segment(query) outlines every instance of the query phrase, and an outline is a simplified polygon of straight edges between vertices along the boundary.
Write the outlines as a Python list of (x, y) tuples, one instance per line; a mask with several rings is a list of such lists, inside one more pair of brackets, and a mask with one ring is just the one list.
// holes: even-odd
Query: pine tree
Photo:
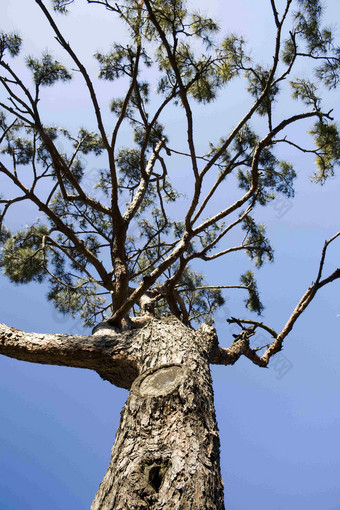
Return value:
[[(262, 210), (278, 196), (293, 197), (296, 172), (291, 161), (282, 160), (282, 146), (315, 158), (317, 170), (312, 177), (320, 186), (333, 174), (340, 160), (340, 137), (332, 112), (324, 106), (325, 92), (339, 86), (340, 52), (331, 30), (323, 25), (321, 3), (317, 0), (287, 0), (279, 11), (273, 0), (268, 3), (276, 33), (272, 54), (267, 64), (253, 59), (244, 39), (233, 33), (222, 36), (216, 21), (198, 12), (192, 12), (183, 0), (130, 0), (86, 0), (95, 9), (106, 8), (108, 16), (119, 18), (129, 35), (129, 43), (115, 42), (107, 52), (95, 52), (100, 80), (119, 85), (125, 94), (110, 101), (111, 119), (108, 123), (95, 88), (97, 84), (57, 25), (74, 0), (52, 0), (53, 11), (41, 0), (35, 0), (70, 63), (69, 68), (46, 50), (40, 57), (28, 56), (25, 61), (32, 82), (17, 64), (23, 42), (18, 34), (0, 32), (0, 138), (1, 148), (0, 175), (15, 191), (1, 198), (0, 263), (4, 274), (14, 283), (44, 282), (49, 286), (48, 298), (59, 312), (82, 317), (85, 326), (93, 328), (91, 336), (25, 333), (2, 324), (0, 354), (31, 362), (89, 368), (116, 386), (131, 390), (122, 414), (109, 468), (93, 503), (92, 509), (225, 508), (219, 462), (219, 445), (209, 364), (232, 365), (244, 356), (260, 367), (267, 367), (271, 358), (282, 349), (284, 340), (320, 288), (340, 277), (340, 268), (324, 275), (324, 267), (328, 246), (340, 236), (340, 231), (324, 243), (317, 275), (279, 333), (259, 319), (225, 317), (240, 329), (229, 347), (222, 347), (213, 328), (214, 312), (223, 305), (225, 288), (244, 292), (246, 309), (261, 315), (263, 308), (254, 272), (250, 269), (231, 282), (209, 283), (199, 270), (203, 263), (237, 252), (246, 254), (257, 269), (274, 256), (264, 225), (256, 221)], [(74, 131), (42, 121), (48, 88), (62, 82), (67, 86), (75, 74), (84, 81), (97, 126)], [(217, 141), (207, 138), (202, 150), (197, 142), (195, 118), (197, 106), (219, 101), (233, 79), (245, 84), (250, 107)], [(23, 204), (32, 203), (41, 217), (22, 230), (12, 232), (5, 226), (8, 213)], [(172, 141), (166, 125), (167, 112), (177, 112), (185, 122), (185, 139)], [(283, 116), (275, 107), (289, 96), (294, 103), (294, 114)], [(252, 346), (252, 336), (260, 329), (269, 337), (267, 346)], [(89, 186), (85, 155), (96, 167)], [(224, 98), (221, 108), (229, 110)], [(308, 132), (314, 145), (304, 135)]]

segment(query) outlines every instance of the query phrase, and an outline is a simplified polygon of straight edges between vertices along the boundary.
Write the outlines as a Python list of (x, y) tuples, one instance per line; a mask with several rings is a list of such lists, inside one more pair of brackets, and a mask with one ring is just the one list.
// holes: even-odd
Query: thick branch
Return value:
[(90, 369), (98, 372), (100, 376), (117, 386), (129, 389), (133, 381), (138, 375), (138, 367), (136, 361), (132, 355), (132, 341), (134, 333), (128, 332), (117, 333), (113, 330), (100, 330), (99, 334), (84, 336), (60, 334), (49, 334), (27, 333), (0, 323), (0, 354), (19, 360), (43, 364), (56, 365)]

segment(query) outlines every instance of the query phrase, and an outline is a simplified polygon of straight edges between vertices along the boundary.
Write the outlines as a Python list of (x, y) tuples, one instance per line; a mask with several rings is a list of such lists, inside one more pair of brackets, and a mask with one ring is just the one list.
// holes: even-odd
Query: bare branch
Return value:
[[(219, 346), (215, 351), (211, 362), (215, 364), (223, 364), (225, 365), (234, 364), (242, 354), (247, 357), (255, 364), (262, 367), (266, 367), (273, 356), (282, 349), (283, 342), (285, 338), (292, 329), (297, 320), (311, 302), (320, 288), (340, 278), (340, 268), (336, 269), (331, 275), (321, 280), (324, 263), (328, 246), (340, 236), (340, 231), (331, 238), (325, 242), (322, 252), (316, 281), (310, 286), (302, 297), (283, 329), (278, 335), (275, 330), (260, 322), (251, 320), (231, 318), (226, 320), (230, 323), (237, 323), (242, 329), (244, 324), (248, 324), (252, 327), (243, 329), (234, 342), (229, 348), (223, 348)], [(258, 327), (262, 328), (272, 336), (274, 340), (267, 348), (263, 355), (260, 358), (256, 353), (258, 349), (251, 349), (249, 346), (249, 339)]]
[(181, 74), (173, 51), (172, 50), (164, 32), (161, 27), (154, 13), (149, 0), (144, 0), (144, 4), (146, 5), (150, 18), (156, 29), (163, 43), (167, 53), (169, 61), (175, 74), (180, 91), (180, 95), (187, 118), (187, 128), (188, 144), (190, 152), (193, 172), (196, 180), (198, 176), (198, 171), (196, 154), (193, 133), (193, 120), (191, 108), (188, 100), (186, 88), (183, 83)]
[(199, 209), (193, 218), (192, 223), (194, 224), (202, 213), (208, 203), (211, 199), (215, 193), (217, 189), (224, 180), (237, 166), (241, 166), (246, 161), (241, 161), (237, 162), (237, 160), (242, 153), (237, 153), (229, 164), (221, 173), (217, 179), (215, 183), (208, 192)]
[(205, 286), (200, 286), (192, 288), (187, 287), (183, 288), (177, 288), (178, 293), (179, 292), (194, 292), (200, 290), (212, 290), (233, 289), (241, 289), (248, 290), (250, 289), (246, 286), (238, 285), (207, 285)]
[(95, 113), (99, 130), (105, 147), (109, 150), (110, 146), (107, 138), (101, 115), (100, 108), (94, 88), (92, 82), (86, 69), (70, 46), (61, 33), (52, 17), (44, 4), (41, 0), (35, 0), (35, 1), (43, 12), (49, 23), (56, 35), (56, 39), (59, 43), (65, 50), (70, 56), (77, 66), (83, 77), (88, 88)]
[(142, 178), (134, 196), (123, 216), (124, 221), (128, 224), (134, 216), (140, 205), (144, 197), (147, 190), (147, 186), (152, 172), (158, 155), (164, 144), (165, 140), (163, 139), (158, 142), (148, 162), (145, 172), (145, 177)]
[(233, 318), (227, 319), (228, 324), (229, 323), (234, 323), (239, 324), (242, 328), (242, 324), (248, 324), (252, 326), (259, 327), (263, 329), (269, 333), (276, 339), (278, 335), (274, 330), (261, 322), (256, 321), (252, 320), (238, 319), (231, 317)]
[(111, 144), (113, 151), (116, 144), (119, 129), (125, 117), (128, 106), (130, 100), (137, 81), (138, 69), (141, 51), (141, 47), (138, 43), (134, 68), (131, 83), (127, 93), (124, 99), (123, 105), (117, 122), (113, 131)]
[(319, 269), (316, 281), (316, 283), (321, 283), (320, 281), (322, 274), (324, 264), (327, 250), (328, 246), (336, 239), (340, 236), (340, 231), (337, 233), (331, 238), (327, 241), (326, 240), (322, 251), (320, 262)]
[(302, 297), (285, 326), (274, 341), (262, 356), (263, 360), (268, 363), (270, 357), (281, 350), (285, 338), (292, 329), (297, 320), (314, 298), (318, 290), (325, 285), (334, 281), (340, 278), (340, 269), (336, 269), (333, 273), (321, 281), (322, 271), (328, 246), (336, 239), (340, 236), (340, 231), (327, 241), (326, 241), (322, 251), (318, 274), (315, 282), (310, 286)]
[(39, 118), (36, 101), (33, 98), (28, 88), (24, 85), (22, 81), (10, 66), (3, 61), (1, 61), (0, 65), (11, 75), (14, 80), (14, 83), (19, 86), (19, 87), (23, 92), (27, 98), (33, 109), (30, 109), (26, 103), (19, 99), (18, 100), (23, 107), (27, 108), (27, 112), (31, 115), (34, 120)]
[(0, 200), (0, 204), (5, 204), (5, 206), (0, 216), (0, 226), (3, 221), (6, 214), (11, 205), (18, 202), (23, 201), (28, 199), (28, 197), (26, 196), (20, 196), (9, 200)]
[(278, 15), (278, 13), (275, 2), (274, 0), (269, 0), (271, 1), (271, 5), (273, 13), (276, 26), (279, 27), (280, 23)]

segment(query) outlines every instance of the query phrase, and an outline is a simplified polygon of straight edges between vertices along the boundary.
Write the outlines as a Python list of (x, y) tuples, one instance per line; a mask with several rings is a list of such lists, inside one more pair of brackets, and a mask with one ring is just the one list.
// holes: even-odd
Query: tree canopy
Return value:
[[(57, 22), (43, 2), (37, 2), (51, 26), (59, 43), (85, 81), (97, 121), (97, 130), (80, 129), (76, 134), (62, 127), (45, 125), (41, 120), (40, 105), (43, 88), (72, 80), (72, 72), (46, 51), (40, 57), (26, 56), (26, 65), (31, 72), (33, 86), (20, 78), (14, 62), (21, 49), (21, 37), (15, 33), (1, 33), (1, 84), (7, 96), (1, 103), (2, 154), (6, 156), (0, 170), (20, 191), (9, 199), (1, 199), (4, 206), (1, 218), (2, 264), (4, 273), (15, 283), (50, 280), (49, 299), (64, 313), (81, 313), (86, 324), (93, 324), (106, 314), (119, 323), (127, 313), (145, 313), (140, 297), (148, 296), (149, 305), (158, 313), (172, 312), (188, 324), (212, 319), (213, 310), (223, 303), (221, 288), (237, 286), (250, 292), (245, 305), (260, 314), (263, 308), (251, 269), (241, 276), (240, 280), (211, 288), (193, 268), (196, 260), (210, 261), (238, 250), (247, 254), (257, 267), (274, 257), (263, 224), (255, 222), (252, 211), (271, 202), (278, 193), (291, 197), (296, 172), (290, 162), (281, 159), (279, 146), (285, 145), (314, 154), (317, 167), (312, 179), (321, 184), (332, 174), (340, 156), (339, 134), (331, 112), (322, 102), (323, 90), (336, 88), (339, 77), (339, 50), (328, 27), (322, 27), (322, 6), (316, 1), (288, 2), (281, 13), (271, 4), (276, 31), (274, 54), (268, 64), (254, 61), (244, 39), (232, 33), (221, 36), (216, 22), (198, 12), (191, 12), (183, 1), (114, 3), (96, 1), (125, 22), (130, 34), (129, 45), (114, 43), (106, 53), (94, 53), (99, 65), (99, 78), (106, 81), (125, 80), (126, 96), (111, 98), (114, 130), (105, 127), (92, 78), (58, 28)], [(212, 103), (230, 81), (241, 76), (254, 103), (232, 129), (223, 133), (220, 140), (209, 140), (209, 151), (202, 152), (195, 142), (192, 103)], [(26, 199), (32, 201), (45, 216), (22, 231), (11, 233), (5, 228), (5, 216), (11, 206)], [(186, 119), (186, 149), (176, 150), (167, 136), (163, 118), (173, 105), (184, 108)], [(192, 176), (187, 210), (175, 215), (173, 204), (183, 196), (183, 190), (176, 190), (179, 172)], [(296, 103), (297, 114), (285, 117), (275, 115), (275, 105), (287, 89)], [(91, 189), (84, 189), (86, 170), (82, 156), (90, 153), (98, 158), (98, 171)], [(290, 127), (309, 118), (308, 130), (314, 141), (314, 148), (290, 135)], [(212, 206), (220, 189), (230, 189), (230, 199), (218, 210)], [(131, 142), (122, 144), (120, 130), (125, 123), (130, 126)], [(71, 1), (53, 1), (53, 9), (65, 14)], [(233, 230), (238, 231), (239, 239), (234, 246), (228, 239)], [(21, 182), (22, 171), (31, 172), (30, 182)], [(65, 150), (60, 153), (55, 144), (61, 138)], [(95, 189), (100, 190), (102, 200), (95, 199)], [(307, 60), (309, 75), (305, 72)]]
[[(22, 79), (16, 65), (22, 42), (17, 33), (1, 33), (1, 83), (4, 94), (1, 104), (2, 153), (1, 172), (18, 190), (2, 200), (1, 232), (3, 272), (15, 283), (49, 280), (49, 298), (62, 313), (80, 313), (88, 326), (106, 317), (118, 325), (126, 317), (169, 312), (181, 318), (188, 325), (212, 320), (213, 313), (223, 302), (222, 289), (235, 287), (247, 291), (246, 307), (260, 314), (263, 309), (252, 269), (240, 276), (240, 280), (209, 285), (195, 268), (195, 261), (210, 261), (237, 251), (247, 254), (257, 267), (273, 259), (273, 252), (263, 224), (256, 221), (254, 212), (270, 203), (278, 194), (293, 197), (296, 172), (291, 162), (282, 158), (282, 146), (314, 155), (317, 169), (311, 177), (321, 185), (333, 174), (340, 157), (339, 133), (330, 108), (321, 101), (326, 89), (336, 88), (339, 78), (339, 49), (329, 28), (322, 25), (322, 5), (317, 1), (287, 1), (280, 13), (273, 1), (270, 6), (276, 30), (274, 52), (267, 62), (254, 60), (244, 38), (233, 33), (221, 34), (217, 22), (203, 14), (191, 11), (183, 1), (155, 2), (126, 1), (118, 4), (105, 1), (87, 2), (100, 4), (123, 21), (130, 35), (128, 44), (113, 43), (106, 51), (95, 53), (101, 80), (122, 82), (125, 93), (120, 97), (113, 97), (110, 105), (113, 129), (105, 124), (93, 80), (58, 27), (58, 20), (42, 1), (36, 0), (74, 69), (85, 81), (97, 123), (95, 130), (82, 127), (76, 132), (43, 122), (44, 88), (72, 80), (72, 71), (46, 51), (39, 57), (27, 56), (25, 61), (32, 80)], [(211, 104), (236, 79), (244, 79), (251, 106), (231, 128), (227, 128), (219, 140), (206, 140), (205, 148), (198, 147), (195, 138), (193, 110), (195, 103)], [(11, 233), (5, 226), (6, 214), (16, 203), (30, 200), (44, 216), (23, 230)], [(166, 111), (176, 108), (185, 111), (186, 134), (179, 147), (174, 146), (166, 131)], [(285, 116), (276, 113), (276, 104), (291, 94), (296, 114)], [(87, 190), (84, 156), (92, 155), (98, 170)], [(53, 1), (53, 10), (65, 14), (72, 1)], [(311, 135), (311, 140), (296, 136), (292, 128), (297, 123)], [(215, 204), (221, 192), (226, 194), (227, 200)], [(178, 214), (177, 202), (188, 203)], [(57, 149), (57, 141), (62, 141), (63, 152)], [(185, 190), (179, 188), (185, 179)], [(128, 135), (120, 136), (123, 128)]]

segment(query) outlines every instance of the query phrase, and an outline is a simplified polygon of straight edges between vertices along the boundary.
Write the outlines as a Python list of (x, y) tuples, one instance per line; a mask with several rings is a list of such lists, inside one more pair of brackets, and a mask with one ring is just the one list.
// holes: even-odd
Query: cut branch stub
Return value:
[(188, 372), (183, 366), (175, 364), (170, 364), (154, 369), (152, 369), (144, 373), (141, 377), (137, 378), (133, 385), (132, 390), (138, 392), (143, 397), (148, 397), (165, 396), (171, 393), (182, 383), (183, 383), (188, 376)]

